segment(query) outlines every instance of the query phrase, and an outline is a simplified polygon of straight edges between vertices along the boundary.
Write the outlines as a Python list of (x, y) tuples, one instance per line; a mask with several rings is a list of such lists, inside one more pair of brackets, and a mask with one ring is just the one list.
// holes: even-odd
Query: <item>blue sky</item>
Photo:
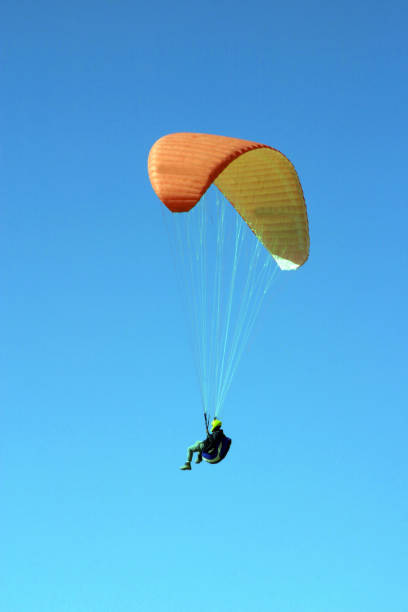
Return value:
[[(407, 405), (407, 246), (406, 120), (407, 10), (405, 2), (286, 3), (180, 2), (5, 2), (1, 9), (0, 195), (1, 318), (0, 419), (0, 610), (7, 612), (255, 611), (260, 612), (404, 612), (408, 609)], [(200, 399), (160, 204), (149, 184), (146, 168), (148, 151), (158, 136), (175, 131), (197, 131), (247, 138), (277, 147), (294, 162), (302, 182), (309, 211), (311, 250), (309, 262), (297, 272), (281, 275), (271, 298), (266, 302), (224, 408), (224, 423), (234, 442), (228, 460), (216, 467), (201, 464), (189, 474), (178, 471), (188, 444), (203, 435)]]

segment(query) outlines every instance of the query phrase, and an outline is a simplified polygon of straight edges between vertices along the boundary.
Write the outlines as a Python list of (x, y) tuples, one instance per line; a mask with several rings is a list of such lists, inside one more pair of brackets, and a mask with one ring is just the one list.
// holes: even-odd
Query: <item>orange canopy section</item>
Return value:
[(230, 137), (191, 133), (174, 133), (160, 138), (153, 146), (149, 154), (148, 165), (149, 176), (154, 190), (161, 201), (173, 212), (187, 212), (193, 208), (213, 182), (236, 209), (281, 268), (286, 270), (298, 268), (307, 260), (309, 251), (309, 238), (307, 214), (303, 193), (296, 171), (290, 161), (280, 152), (266, 145)]

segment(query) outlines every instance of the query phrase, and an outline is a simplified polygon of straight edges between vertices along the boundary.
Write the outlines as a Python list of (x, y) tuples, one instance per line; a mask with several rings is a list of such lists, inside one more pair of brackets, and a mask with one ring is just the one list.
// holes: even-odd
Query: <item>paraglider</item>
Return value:
[[(225, 136), (194, 133), (175, 133), (159, 138), (149, 153), (148, 168), (151, 184), (158, 197), (174, 215), (175, 227), (173, 234), (186, 273), (181, 285), (185, 289), (195, 345), (194, 351), (206, 424), (212, 414), (218, 419), (263, 300), (279, 270), (295, 270), (304, 264), (309, 255), (309, 237), (307, 213), (302, 188), (294, 166), (281, 152), (267, 145)], [(202, 458), (215, 464), (225, 457), (230, 445), (227, 437), (217, 448), (204, 447), (202, 440), (189, 448), (189, 454), (196, 452), (198, 464)], [(208, 201), (207, 192), (215, 194), (214, 201)], [(212, 451), (207, 459), (205, 454), (208, 449)]]
[(222, 422), (215, 418), (211, 424), (211, 432), (208, 431), (208, 426), (206, 423), (207, 437), (204, 441), (198, 441), (194, 444), (188, 447), (187, 452), (187, 458), (185, 464), (179, 469), (184, 470), (191, 470), (191, 461), (194, 453), (198, 453), (195, 462), (198, 465), (203, 459), (209, 463), (218, 463), (226, 457), (231, 445), (231, 439), (226, 436), (221, 428), (222, 426)]

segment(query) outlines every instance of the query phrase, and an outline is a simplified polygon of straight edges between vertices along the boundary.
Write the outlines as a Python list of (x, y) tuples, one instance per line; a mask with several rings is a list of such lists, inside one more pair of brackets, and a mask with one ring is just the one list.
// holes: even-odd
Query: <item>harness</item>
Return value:
[[(207, 462), (213, 464), (219, 463), (221, 461), (225, 458), (230, 449), (231, 444), (232, 440), (223, 434), (222, 440), (218, 443), (217, 448), (210, 452), (203, 452), (202, 455), (203, 459)], [(207, 434), (209, 435), (209, 429), (208, 431), (209, 421), (209, 416), (204, 412), (204, 417)]]

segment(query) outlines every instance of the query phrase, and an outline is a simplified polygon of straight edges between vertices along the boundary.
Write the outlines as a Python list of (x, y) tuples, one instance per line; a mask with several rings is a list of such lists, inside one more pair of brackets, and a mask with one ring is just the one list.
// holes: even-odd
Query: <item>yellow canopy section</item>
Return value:
[(270, 148), (259, 148), (240, 155), (219, 174), (214, 183), (232, 204), (250, 227), (258, 238), (276, 260), (280, 268), (284, 270), (296, 269), (307, 260), (309, 251), (309, 238), (307, 214), (303, 193), (296, 171), (290, 161), (278, 151)]

